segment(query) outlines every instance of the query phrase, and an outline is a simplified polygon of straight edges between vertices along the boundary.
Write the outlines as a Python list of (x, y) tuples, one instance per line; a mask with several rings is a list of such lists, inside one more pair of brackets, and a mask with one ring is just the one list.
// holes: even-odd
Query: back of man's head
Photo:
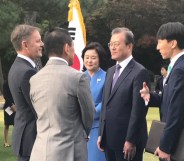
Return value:
[(182, 23), (178, 22), (168, 22), (168, 23), (161, 25), (157, 33), (157, 39), (165, 40), (163, 39), (165, 39), (169, 41), (174, 40), (178, 41), (177, 42), (178, 48), (180, 49), (184, 49), (184, 25)]
[(44, 38), (45, 53), (48, 57), (52, 55), (59, 56), (59, 57), (62, 56), (63, 52), (64, 52), (64, 48), (65, 44), (68, 44), (70, 47), (72, 44), (72, 38), (70, 36), (69, 32), (65, 29), (57, 27), (47, 32)]

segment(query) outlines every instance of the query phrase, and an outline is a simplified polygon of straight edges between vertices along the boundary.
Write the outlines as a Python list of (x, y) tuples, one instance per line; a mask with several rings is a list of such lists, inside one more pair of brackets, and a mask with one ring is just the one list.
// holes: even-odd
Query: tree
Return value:
[[(3, 73), (7, 73), (8, 72), (9, 64), (12, 60), (11, 58), (13, 58), (13, 53), (8, 51), (12, 50), (10, 49), (12, 48), (10, 40), (10, 34), (16, 23), (17, 24), (19, 22), (20, 18), (20, 14), (21, 12), (19, 7), (15, 4), (10, 1), (1, 1), (0, 8), (0, 30), (2, 31), (1, 33), (0, 40), (0, 87), (2, 90), (3, 78)], [(4, 71), (2, 72), (1, 72), (2, 70)], [(3, 66), (3, 69), (2, 68)]]
[[(136, 41), (133, 55), (135, 59), (158, 75), (160, 68), (160, 63), (163, 61), (156, 49), (156, 40), (155, 35), (160, 25), (169, 21), (179, 21), (184, 23), (184, 14), (183, 10), (184, 6), (184, 0), (111, 0), (92, 0), (88, 1), (84, 0), (80, 0), (81, 7), (86, 25), (87, 37), (87, 41), (99, 41), (106, 49), (110, 60), (110, 55), (107, 44), (110, 38), (110, 33), (113, 28), (120, 26), (124, 26), (130, 28), (134, 32)], [(4, 62), (10, 62), (14, 57), (13, 50), (9, 40), (10, 33), (16, 23), (23, 23), (24, 21), (25, 14), (29, 17), (30, 15), (34, 15), (32, 20), (36, 21), (36, 25), (42, 29), (42, 35), (51, 28), (58, 26), (65, 28), (69, 27), (68, 26), (67, 18), (68, 14), (68, 5), (71, 0), (6, 0), (0, 1), (0, 28), (2, 32), (0, 39), (0, 54), (3, 59), (2, 64), (7, 69), (3, 69), (3, 73), (6, 73), (8, 68)], [(110, 61), (109, 66), (115, 63)], [(43, 56), (44, 60), (47, 59)], [(30, 18), (28, 18), (29, 22)], [(154, 62), (158, 62), (158, 64)]]
[(184, 17), (183, 13), (184, 1), (182, 0), (177, 0), (175, 1), (169, 0), (114, 0), (110, 0), (101, 7), (97, 9), (92, 13), (87, 14), (86, 18), (87, 34), (87, 40), (100, 41), (107, 50), (107, 44), (110, 38), (110, 33), (113, 28), (118, 27), (122, 27), (122, 26), (130, 28), (134, 32), (135, 38), (134, 53), (133, 51), (134, 58), (150, 70), (157, 74), (159, 73), (160, 69), (160, 65), (163, 61), (160, 55), (156, 49), (156, 38), (155, 36), (157, 31), (161, 24), (165, 23), (169, 21), (178, 21), (183, 22)]

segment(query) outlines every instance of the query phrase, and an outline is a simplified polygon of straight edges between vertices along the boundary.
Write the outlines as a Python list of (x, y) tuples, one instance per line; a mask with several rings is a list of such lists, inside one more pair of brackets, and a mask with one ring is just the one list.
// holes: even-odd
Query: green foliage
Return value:
[[(36, 11), (37, 13), (36, 22), (41, 28), (43, 23), (43, 29), (48, 28), (55, 26), (60, 26), (66, 23), (67, 22), (68, 0), (19, 0), (19, 4), (23, 9), (24, 13), (26, 11)], [(47, 27), (45, 25), (47, 22)]]
[[(134, 32), (136, 41), (134, 52), (135, 58), (149, 69), (158, 74), (160, 67), (155, 63), (153, 61), (161, 62), (162, 60), (155, 48), (156, 44), (155, 36), (158, 29), (160, 25), (169, 21), (179, 21), (184, 23), (184, 14), (183, 10), (184, 6), (184, 0), (137, 0), (79, 0), (84, 18), (86, 27), (87, 35), (87, 41), (97, 41), (101, 43), (105, 48), (109, 52), (107, 45), (108, 41), (109, 42), (111, 30), (116, 27), (120, 27), (124, 26), (130, 28)], [(10, 64), (15, 55), (14, 55), (12, 51), (9, 37), (12, 30), (16, 23), (23, 23), (27, 14), (31, 14), (36, 11), (35, 22), (42, 30), (42, 36), (49, 29), (56, 26), (67, 28), (68, 26), (67, 18), (68, 14), (68, 5), (71, 0), (0, 0), (0, 27), (1, 31), (0, 42), (0, 56)], [(154, 56), (156, 52), (156, 58)], [(138, 54), (141, 53), (141, 56)]]
[(20, 23), (22, 8), (15, 3), (12, 2), (7, 0), (5, 0), (0, 2), (0, 29), (1, 33), (0, 38), (0, 55), (2, 62), (2, 68), (4, 75), (7, 75), (9, 68), (12, 63), (15, 56), (14, 51), (11, 44), (10, 40), (10, 36), (11, 32), (16, 24)]
[(0, 50), (9, 46), (10, 42), (10, 34), (16, 23), (17, 24), (19, 22), (20, 18), (21, 8), (14, 3), (13, 3), (10, 1), (3, 1), (5, 2), (1, 2), (0, 7), (0, 29), (1, 33), (0, 40)]
[(79, 0), (81, 8), (82, 8), (82, 12), (85, 18), (87, 14), (91, 14), (92, 13), (97, 9), (98, 9), (102, 6), (108, 2), (108, 0)]
[(169, 0), (115, 0), (109, 0), (108, 3), (104, 3), (100, 8), (96, 8), (92, 13), (89, 12), (86, 17), (87, 39), (89, 41), (93, 40), (94, 41), (99, 41), (107, 49), (107, 43), (110, 38), (110, 33), (113, 28), (118, 27), (127, 27), (132, 30), (135, 36), (134, 52), (133, 54), (135, 59), (142, 64), (147, 68), (155, 73), (159, 74), (161, 61), (163, 61), (160, 55), (156, 49), (156, 40), (155, 36), (160, 25), (167, 22), (172, 21), (177, 21), (184, 22), (184, 17), (183, 13), (184, 1), (179, 0), (175, 1)]

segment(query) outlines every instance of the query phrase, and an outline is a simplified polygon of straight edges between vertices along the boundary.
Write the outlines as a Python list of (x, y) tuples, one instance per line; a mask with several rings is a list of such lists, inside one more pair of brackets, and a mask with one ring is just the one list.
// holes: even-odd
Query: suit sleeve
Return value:
[(105, 117), (106, 109), (104, 104), (106, 103), (104, 103), (105, 97), (105, 85), (108, 78), (109, 70), (108, 68), (106, 75), (106, 77), (104, 85), (102, 92), (102, 102), (101, 107), (102, 105), (101, 110), (100, 117), (99, 128), (98, 135), (101, 136), (102, 136), (104, 126), (105, 122), (104, 119), (105, 121)]
[(167, 101), (169, 101), (168, 108), (166, 124), (164, 130), (162, 137), (161, 136), (160, 146), (159, 146), (161, 150), (169, 154), (171, 154), (173, 150), (173, 149), (176, 145), (177, 139), (178, 139), (184, 124), (184, 98), (183, 100), (184, 92), (184, 71), (180, 70), (182, 69), (177, 69), (172, 72), (172, 77), (170, 77), (169, 84), (170, 87), (168, 91), (169, 92), (168, 94), (170, 95)]
[(21, 89), (25, 99), (32, 112), (36, 119), (37, 117), (36, 113), (32, 105), (30, 98), (30, 85), (29, 81), (31, 77), (35, 74), (36, 74), (36, 71), (34, 70), (28, 70), (25, 74), (23, 79), (21, 83)]
[(103, 105), (104, 105), (104, 100), (103, 102), (104, 98), (103, 100), (104, 96), (104, 91), (103, 89), (102, 96), (102, 101), (101, 106), (102, 104), (100, 116), (99, 122), (100, 120), (99, 124), (99, 128), (98, 133), (99, 136), (102, 136), (102, 130), (103, 132), (102, 128), (104, 125), (105, 111), (105, 109)]
[(92, 126), (94, 115), (95, 110), (94, 105), (91, 94), (90, 90), (89, 81), (86, 75), (84, 74), (83, 74), (80, 79), (77, 92), (77, 95), (80, 107), (82, 119), (82, 122), (87, 135), (89, 135), (90, 130)]
[[(141, 132), (140, 132), (143, 126), (146, 126), (146, 120), (145, 122), (147, 111), (148, 108), (145, 105), (145, 103), (143, 99), (141, 98), (140, 93), (140, 89), (142, 89), (142, 85), (145, 81), (150, 89), (150, 81), (148, 73), (145, 69), (142, 69), (137, 75), (134, 79), (133, 81), (133, 85), (132, 102), (132, 108), (129, 122), (128, 129), (127, 133), (126, 140), (134, 144), (137, 144), (139, 141), (141, 137)], [(147, 132), (146, 130), (145, 132)]]
[(5, 108), (9, 106), (12, 106), (13, 102), (14, 104), (13, 98), (10, 91), (8, 84), (8, 81), (6, 81), (3, 85), (3, 94), (5, 101), (6, 107)]
[(161, 107), (162, 95), (158, 94), (154, 92), (151, 92), (150, 95), (150, 100), (148, 106), (149, 107), (159, 107), (160, 108)]

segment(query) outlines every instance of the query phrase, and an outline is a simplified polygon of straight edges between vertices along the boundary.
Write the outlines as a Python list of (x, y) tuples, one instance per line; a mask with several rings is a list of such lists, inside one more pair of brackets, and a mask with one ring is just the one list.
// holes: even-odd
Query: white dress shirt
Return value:
[(33, 67), (34, 69), (36, 66), (33, 60), (26, 56), (21, 54), (18, 54), (17, 56), (28, 61)]
[(119, 74), (120, 76), (121, 74), (125, 68), (131, 60), (133, 58), (131, 54), (129, 57), (122, 61), (123, 62), (117, 63), (121, 66)]
[(50, 56), (49, 60), (59, 60), (64, 61), (68, 66), (68, 62), (64, 59), (59, 57), (53, 57), (55, 56), (51, 57)]

